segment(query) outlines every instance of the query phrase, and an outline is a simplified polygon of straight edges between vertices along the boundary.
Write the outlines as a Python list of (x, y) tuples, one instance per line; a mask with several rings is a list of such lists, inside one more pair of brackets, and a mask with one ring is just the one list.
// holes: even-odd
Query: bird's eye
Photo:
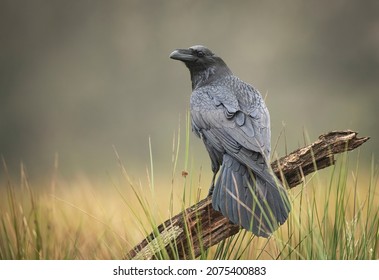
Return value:
[(205, 56), (204, 52), (200, 51), (197, 51), (197, 56), (200, 57), (204, 57)]

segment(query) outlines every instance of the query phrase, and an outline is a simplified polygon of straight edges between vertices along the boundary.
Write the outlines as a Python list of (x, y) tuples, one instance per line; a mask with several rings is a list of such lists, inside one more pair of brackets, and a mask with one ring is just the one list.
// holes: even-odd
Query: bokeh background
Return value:
[[(146, 177), (146, 168), (149, 164), (149, 140), (150, 136), (156, 174), (163, 176), (170, 175), (173, 137), (180, 129), (183, 140), (191, 90), (188, 70), (181, 64), (168, 58), (172, 50), (199, 44), (206, 45), (223, 58), (237, 76), (257, 87), (264, 96), (271, 114), (273, 144), (285, 126), (287, 147), (289, 151), (302, 145), (304, 130), (312, 140), (322, 133), (332, 130), (352, 129), (373, 138), (361, 149), (360, 162), (368, 166), (372, 154), (378, 153), (379, 57), (379, 1), (220, 1), (88, 1), (76, 0), (54, 1), (35, 1), (0, 0), (0, 153), (6, 163), (10, 174), (18, 174), (22, 162), (32, 180), (50, 180), (54, 167), (54, 160), (58, 159), (58, 176), (65, 180), (72, 180), (81, 175), (95, 181), (107, 180), (119, 172), (114, 145), (130, 174), (136, 178)], [(201, 141), (190, 135), (191, 159), (206, 172), (210, 169), (208, 157)], [(282, 156), (286, 151), (282, 136), (277, 153)], [(7, 176), (1, 167), (0, 178)]]

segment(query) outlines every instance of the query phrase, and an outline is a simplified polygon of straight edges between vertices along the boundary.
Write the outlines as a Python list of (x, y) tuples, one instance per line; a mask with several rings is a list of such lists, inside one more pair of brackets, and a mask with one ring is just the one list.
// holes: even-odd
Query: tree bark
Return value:
[[(163, 256), (172, 259), (193, 259), (199, 256), (202, 251), (239, 232), (240, 227), (231, 223), (220, 213), (213, 209), (210, 197), (207, 197), (168, 220), (163, 223), (129, 252), (125, 256), (126, 259), (155, 259)], [(344, 131), (333, 131), (322, 135), (313, 143), (305, 147), (299, 149), (271, 163), (273, 171), (276, 175), (288, 188), (292, 188), (302, 183), (306, 175), (327, 167), (333, 165), (335, 161), (334, 155), (357, 148), (369, 139), (369, 137), (357, 137), (357, 133), (353, 131), (348, 130)]]

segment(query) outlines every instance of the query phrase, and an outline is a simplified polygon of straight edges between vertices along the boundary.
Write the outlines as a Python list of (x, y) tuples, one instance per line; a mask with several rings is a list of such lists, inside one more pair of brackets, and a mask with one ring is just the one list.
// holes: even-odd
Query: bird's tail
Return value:
[(263, 172), (264, 178), (254, 175), (251, 170), (228, 154), (224, 154), (223, 163), (221, 167), (220, 174), (215, 185), (212, 198), (212, 204), (214, 209), (221, 212), (225, 216), (232, 222), (240, 225), (247, 230), (251, 231), (258, 236), (268, 237), (274, 231), (287, 220), (290, 209), (290, 203), (286, 191), (275, 178), (267, 167)]

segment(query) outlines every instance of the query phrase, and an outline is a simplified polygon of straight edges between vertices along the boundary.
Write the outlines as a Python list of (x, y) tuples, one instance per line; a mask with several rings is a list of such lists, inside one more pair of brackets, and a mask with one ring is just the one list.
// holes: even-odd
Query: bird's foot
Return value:
[(212, 184), (209, 189), (208, 195), (209, 196), (207, 197), (212, 196), (215, 186)]

